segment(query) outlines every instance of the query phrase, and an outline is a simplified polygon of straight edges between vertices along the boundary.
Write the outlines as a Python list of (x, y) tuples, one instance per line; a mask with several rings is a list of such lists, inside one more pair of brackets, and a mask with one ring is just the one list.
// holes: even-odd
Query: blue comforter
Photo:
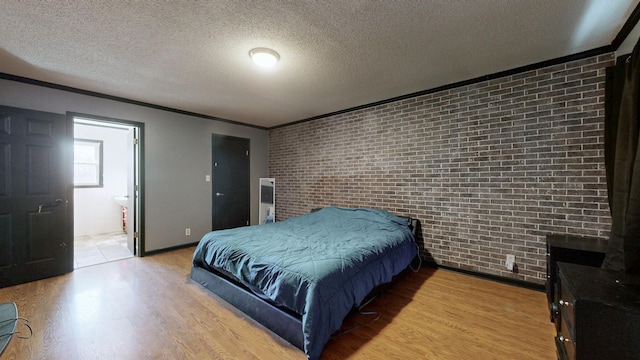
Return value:
[(215, 268), (233, 276), (257, 295), (274, 303), (290, 309), (301, 315), (302, 319), (305, 352), (310, 359), (318, 359), (329, 338), (341, 325), (343, 320), (351, 309), (360, 305), (367, 294), (378, 285), (391, 281), (392, 277), (406, 268), (416, 255), (415, 241), (406, 220), (382, 210), (327, 207), (315, 212), (276, 223), (216, 231), (205, 234), (194, 252), (193, 265), (207, 269)]

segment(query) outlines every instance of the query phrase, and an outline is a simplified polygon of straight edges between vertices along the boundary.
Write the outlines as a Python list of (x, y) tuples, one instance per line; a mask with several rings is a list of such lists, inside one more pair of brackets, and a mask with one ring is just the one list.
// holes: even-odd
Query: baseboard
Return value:
[(153, 250), (149, 251), (145, 251), (145, 253), (141, 255), (143, 256), (148, 256), (157, 254), (186, 248), (196, 246), (199, 242), (199, 241), (191, 243), (185, 244), (184, 244), (171, 247)]
[(458, 272), (467, 275), (476, 277), (520, 287), (542, 292), (545, 292), (545, 288), (544, 284), (539, 284), (517, 279), (509, 278), (501, 276), (490, 274), (483, 273), (476, 271), (461, 269), (449, 266), (444, 265), (440, 265), (436, 263), (432, 262), (423, 262), (423, 265), (434, 268), (441, 269), (454, 272)]

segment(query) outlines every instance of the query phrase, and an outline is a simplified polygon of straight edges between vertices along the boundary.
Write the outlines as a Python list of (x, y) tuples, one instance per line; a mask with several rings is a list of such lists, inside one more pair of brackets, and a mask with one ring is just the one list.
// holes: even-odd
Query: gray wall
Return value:
[[(198, 241), (202, 235), (211, 229), (211, 183), (205, 181), (205, 176), (211, 173), (211, 133), (249, 138), (251, 147), (250, 165), (251, 187), (251, 223), (256, 225), (258, 216), (258, 178), (268, 176), (268, 134), (266, 130), (186, 115), (75, 93), (0, 79), (0, 105), (64, 114), (72, 112), (108, 117), (144, 123), (145, 139), (145, 220), (146, 251), (157, 250)], [(192, 236), (185, 236), (184, 230), (191, 227)]]

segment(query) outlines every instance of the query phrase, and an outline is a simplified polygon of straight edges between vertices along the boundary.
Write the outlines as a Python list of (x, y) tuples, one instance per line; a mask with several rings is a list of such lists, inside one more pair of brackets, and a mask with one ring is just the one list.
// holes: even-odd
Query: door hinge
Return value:
[(133, 144), (136, 145), (140, 144), (139, 143), (139, 142), (138, 138), (134, 138), (133, 140)]
[(249, 225), (249, 221), (247, 219), (246, 223), (247, 227)]
[(134, 232), (133, 235), (134, 238), (138, 238), (138, 232)]
[(218, 165), (218, 163), (216, 162), (214, 162), (214, 167), (217, 167)]
[(246, 156), (249, 156), (249, 152), (248, 149), (246, 152)]

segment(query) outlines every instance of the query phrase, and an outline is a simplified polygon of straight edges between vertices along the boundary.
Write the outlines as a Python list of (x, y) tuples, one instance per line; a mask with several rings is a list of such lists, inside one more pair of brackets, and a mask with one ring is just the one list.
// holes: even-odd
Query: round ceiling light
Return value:
[(250, 50), (249, 54), (253, 61), (258, 65), (262, 67), (271, 67), (275, 65), (280, 58), (279, 54), (275, 51), (271, 49), (267, 48), (255, 48)]

